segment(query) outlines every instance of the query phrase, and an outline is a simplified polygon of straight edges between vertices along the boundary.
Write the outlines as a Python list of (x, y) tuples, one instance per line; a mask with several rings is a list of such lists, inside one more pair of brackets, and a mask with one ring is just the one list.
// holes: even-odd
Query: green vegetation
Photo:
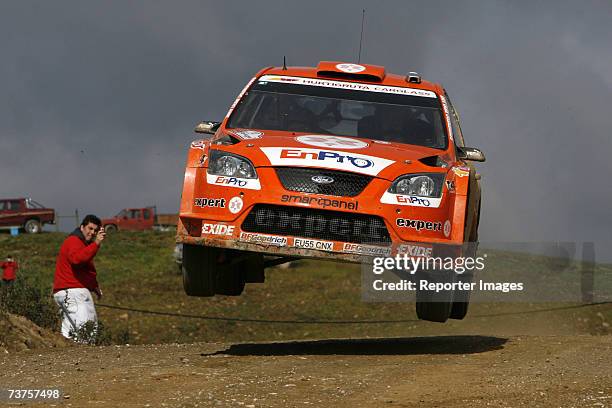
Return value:
[[(492, 315), (527, 311), (567, 305), (545, 303), (479, 303), (472, 305), (467, 319), (440, 324), (417, 321), (413, 303), (368, 303), (361, 300), (361, 274), (359, 265), (317, 261), (300, 261), (290, 269), (272, 268), (266, 270), (266, 284), (248, 284), (243, 295), (239, 297), (192, 298), (185, 295), (182, 286), (182, 278), (173, 257), (174, 236), (171, 232), (123, 232), (110, 235), (95, 259), (99, 281), (105, 296), (96, 307), (104, 328), (100, 331), (104, 343), (145, 343), (209, 341), (213, 342), (260, 341), (330, 337), (378, 337), (456, 334), (497, 334), (562, 333), (609, 334), (612, 317), (611, 305), (527, 314), (511, 314), (498, 317)], [(50, 296), (57, 252), (66, 234), (61, 233), (45, 233), (37, 235), (22, 235), (15, 237), (0, 233), (0, 257), (12, 253), (20, 262), (19, 281), (28, 283), (21, 301), (3, 296), (2, 308), (24, 315), (42, 325), (59, 327), (51, 315), (58, 317)], [(325, 320), (405, 320), (401, 323), (307, 324), (260, 323), (202, 319), (159, 315), (107, 308), (102, 305), (108, 305), (176, 314), (247, 319), (316, 321)], [(500, 271), (526, 265), (531, 271), (555, 271), (548, 258), (487, 250), (489, 263)], [(597, 265), (598, 276), (612, 277), (612, 267)]]

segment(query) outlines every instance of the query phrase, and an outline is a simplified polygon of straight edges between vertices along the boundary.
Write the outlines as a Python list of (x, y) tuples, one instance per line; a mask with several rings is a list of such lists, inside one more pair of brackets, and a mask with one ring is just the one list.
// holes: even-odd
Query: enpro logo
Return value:
[(282, 147), (261, 147), (261, 149), (269, 160), (272, 166), (293, 166), (335, 169), (343, 171), (350, 171), (374, 176), (379, 174), (382, 170), (394, 163), (394, 161), (374, 156), (350, 152), (330, 150), (326, 149)]
[(209, 184), (222, 186), (227, 187), (248, 189), (255, 190), (260, 190), (261, 186), (259, 180), (260, 179), (250, 179), (234, 177), (206, 174), (207, 183)]
[(430, 207), (428, 206), (432, 205), (428, 199), (415, 196), (407, 196), (397, 195), (397, 202), (400, 203), (405, 203), (414, 204), (418, 206)]
[(242, 187), (246, 186), (247, 182), (246, 180), (242, 180), (235, 177), (219, 176), (215, 179), (215, 180), (214, 184), (229, 185), (235, 186)]
[(316, 152), (303, 151), (302, 149), (283, 149), (281, 152), (280, 158), (299, 159), (306, 159), (326, 161), (333, 161), (337, 163), (346, 163), (361, 169), (372, 167), (375, 163), (371, 160), (342, 154), (338, 152), (328, 151), (323, 150)]

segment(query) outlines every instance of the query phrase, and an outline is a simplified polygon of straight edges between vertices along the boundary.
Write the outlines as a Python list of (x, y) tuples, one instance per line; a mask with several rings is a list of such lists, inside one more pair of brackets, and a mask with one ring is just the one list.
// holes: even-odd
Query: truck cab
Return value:
[(24, 230), (28, 233), (40, 233), (44, 224), (55, 224), (55, 213), (54, 209), (48, 208), (30, 198), (16, 198), (14, 199), (0, 199), (0, 229), (20, 228)]
[(101, 220), (106, 231), (112, 233), (118, 230), (135, 231), (151, 230), (155, 223), (155, 211), (154, 207), (147, 207), (143, 208), (128, 208), (121, 210), (118, 214), (113, 217)]

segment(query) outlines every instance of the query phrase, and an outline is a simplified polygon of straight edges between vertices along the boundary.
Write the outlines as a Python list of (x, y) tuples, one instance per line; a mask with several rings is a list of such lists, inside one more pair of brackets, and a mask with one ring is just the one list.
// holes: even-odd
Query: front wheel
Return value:
[(34, 219), (27, 220), (24, 226), (25, 231), (30, 234), (35, 234), (40, 233), (42, 229), (39, 221)]
[(113, 224), (109, 224), (104, 226), (105, 232), (108, 234), (112, 234), (117, 232), (118, 230), (117, 226)]
[(217, 259), (219, 255), (219, 249), (211, 247), (185, 244), (183, 246), (182, 270), (183, 276), (183, 284), (185, 292), (188, 296), (205, 297), (215, 296), (215, 283), (217, 275)]
[[(438, 291), (417, 289), (416, 296), (416, 314), (419, 319), (424, 320), (443, 323), (447, 321), (451, 315), (453, 304), (453, 290), (440, 290)], [(453, 283), (455, 280), (455, 271), (435, 271), (431, 272), (421, 272), (419, 278), (427, 280), (430, 283)]]

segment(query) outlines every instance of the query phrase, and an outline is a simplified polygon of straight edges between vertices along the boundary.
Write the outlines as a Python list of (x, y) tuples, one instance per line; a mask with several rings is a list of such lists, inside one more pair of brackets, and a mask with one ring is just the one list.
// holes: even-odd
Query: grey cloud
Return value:
[(608, 112), (612, 83), (612, 59), (610, 55), (612, 6), (607, 2), (522, 2), (488, 1), (407, 3), (402, 1), (368, 2), (213, 2), (185, 1), (177, 3), (155, 1), (91, 3), (87, 2), (4, 2), (0, 11), (0, 47), (3, 56), (0, 66), (0, 189), (2, 196), (30, 195), (67, 213), (76, 207), (106, 216), (127, 205), (158, 205), (164, 212), (177, 210), (187, 143), (195, 137), (191, 128), (200, 119), (220, 119), (246, 81), (262, 66), (280, 65), (285, 54), (290, 65), (314, 65), (320, 60), (357, 60), (362, 8), (367, 8), (362, 62), (384, 65), (392, 72), (420, 71), (426, 78), (443, 83), (460, 111), (467, 143), (484, 149), (489, 161), (481, 166), (485, 194), (481, 237), (486, 240), (595, 240), (601, 253), (612, 244), (607, 203), (612, 199), (609, 185), (612, 117)]

